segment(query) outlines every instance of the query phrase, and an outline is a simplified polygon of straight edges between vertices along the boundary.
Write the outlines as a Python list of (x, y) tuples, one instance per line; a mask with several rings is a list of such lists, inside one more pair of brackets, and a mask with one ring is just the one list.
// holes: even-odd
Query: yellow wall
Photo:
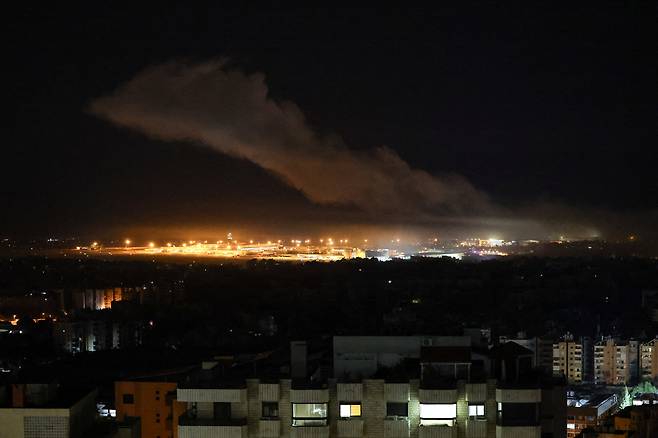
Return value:
[[(175, 397), (177, 385), (171, 382), (141, 382), (121, 381), (115, 383), (115, 401), (117, 412), (117, 418), (120, 422), (127, 416), (141, 418), (141, 438), (177, 438), (178, 428), (178, 418), (185, 410), (185, 403), (177, 402)], [(134, 404), (123, 404), (123, 394), (134, 394)], [(167, 403), (167, 393), (172, 393), (169, 398), (171, 402)]]

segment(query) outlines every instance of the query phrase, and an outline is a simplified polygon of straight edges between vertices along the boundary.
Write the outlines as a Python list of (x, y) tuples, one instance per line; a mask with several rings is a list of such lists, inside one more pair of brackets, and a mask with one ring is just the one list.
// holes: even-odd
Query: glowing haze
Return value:
[(92, 113), (118, 125), (131, 128), (158, 140), (179, 141), (205, 146), (224, 154), (248, 160), (276, 175), (316, 204), (356, 207), (360, 217), (354, 224), (388, 224), (398, 226), (417, 226), (425, 229), (439, 227), (444, 231), (457, 226), (473, 230), (487, 230), (515, 238), (555, 236), (566, 232), (582, 236), (599, 236), (590, 218), (607, 216), (608, 228), (623, 236), (628, 218), (614, 219), (609, 215), (561, 205), (532, 202), (512, 209), (503, 208), (490, 201), (488, 196), (459, 175), (433, 175), (421, 169), (414, 169), (394, 151), (385, 147), (368, 150), (348, 147), (338, 136), (320, 134), (310, 126), (300, 109), (293, 102), (272, 100), (262, 73), (247, 74), (220, 60), (196, 64), (172, 62), (145, 69), (110, 94), (92, 101), (89, 108)]
[(311, 201), (321, 204), (344, 204), (353, 205), (372, 215), (399, 218), (410, 213), (428, 219), (445, 215), (461, 215), (491, 213), (493, 208), (487, 197), (459, 175), (434, 176), (423, 170), (412, 168), (391, 149), (383, 147), (365, 151), (349, 149), (338, 137), (320, 135), (310, 127), (300, 109), (289, 101), (277, 102), (270, 98), (263, 73), (249, 74), (229, 68), (222, 60), (198, 64), (169, 63), (145, 69), (110, 95), (93, 101), (91, 105), (92, 112), (117, 124), (138, 130), (152, 137), (169, 141), (180, 140), (203, 144), (229, 155), (247, 159), (280, 177), (289, 185), (301, 191)]

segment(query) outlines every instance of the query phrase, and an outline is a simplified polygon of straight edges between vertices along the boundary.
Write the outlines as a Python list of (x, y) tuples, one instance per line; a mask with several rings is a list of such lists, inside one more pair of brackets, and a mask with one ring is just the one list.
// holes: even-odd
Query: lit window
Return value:
[(292, 426), (323, 426), (327, 425), (327, 403), (295, 403), (292, 405), (293, 411)]
[(361, 403), (341, 403), (339, 409), (341, 419), (343, 418), (361, 417)]
[(456, 404), (420, 404), (420, 411), (421, 425), (440, 425), (453, 426), (457, 411)]
[(485, 405), (483, 404), (469, 404), (468, 408), (469, 416), (469, 417), (473, 418), (482, 419), (485, 417)]

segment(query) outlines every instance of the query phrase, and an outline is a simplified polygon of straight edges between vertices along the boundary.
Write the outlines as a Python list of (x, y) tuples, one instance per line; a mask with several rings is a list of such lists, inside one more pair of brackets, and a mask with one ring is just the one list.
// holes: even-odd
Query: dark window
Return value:
[(132, 394), (123, 394), (123, 395), (122, 399), (124, 404), (134, 404), (134, 395)]
[(455, 378), (463, 380), (468, 379), (469, 375), (469, 371), (470, 365), (468, 364), (457, 364), (455, 368)]
[(224, 402), (215, 402), (213, 407), (214, 409), (214, 419), (231, 419), (231, 404)]
[(387, 405), (387, 416), (393, 416), (408, 417), (408, 403), (390, 402)]
[(502, 403), (502, 409), (499, 410), (497, 424), (503, 426), (534, 426), (539, 424), (538, 411), (538, 404), (534, 403)]
[(262, 405), (262, 417), (265, 418), (278, 418), (279, 416), (279, 409), (278, 402), (263, 402)]

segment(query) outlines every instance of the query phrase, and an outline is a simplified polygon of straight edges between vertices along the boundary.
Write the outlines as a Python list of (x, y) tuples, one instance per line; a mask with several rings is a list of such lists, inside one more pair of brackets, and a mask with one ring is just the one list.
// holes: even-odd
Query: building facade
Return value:
[(658, 377), (658, 339), (654, 339), (640, 345), (640, 375), (643, 380), (650, 380), (655, 381)]
[(10, 385), (8, 390), (4, 391), (4, 400), (0, 399), (0, 438), (83, 438), (95, 419), (95, 403), (97, 395), (96, 391), (68, 393), (54, 384), (27, 383)]
[(117, 421), (122, 422), (132, 419), (139, 418), (141, 437), (166, 438), (178, 438), (178, 419), (185, 412), (186, 404), (176, 400), (176, 394), (177, 384), (172, 382), (148, 381), (117, 381), (115, 385), (115, 404), (117, 412)]
[(367, 379), (354, 383), (342, 383), (331, 379), (323, 386), (296, 385), (292, 379), (282, 379), (277, 382), (248, 379), (241, 385), (180, 385), (177, 392), (177, 401), (186, 403), (186, 413), (180, 417), (178, 438), (223, 437), (227, 438), (276, 437), (318, 438), (341, 437), (394, 438), (408, 437), (429, 438), (530, 438), (565, 437), (565, 417), (559, 415), (559, 404), (566, 405), (563, 388), (552, 390), (535, 388), (509, 387), (492, 379), (477, 383), (458, 381), (453, 386), (439, 389), (426, 387), (421, 381), (390, 382), (380, 379)]
[(620, 385), (626, 385), (633, 382), (639, 378), (639, 343), (636, 341), (630, 341), (620, 342), (612, 338), (608, 338), (594, 344), (594, 382), (597, 384)]
[(583, 344), (569, 339), (553, 344), (553, 374), (559, 376), (565, 376), (569, 384), (577, 384), (582, 383), (584, 371), (583, 348)]
[(114, 321), (106, 319), (81, 319), (57, 321), (54, 325), (53, 330), (54, 343), (57, 349), (68, 353), (90, 352), (133, 347), (141, 345), (143, 330), (143, 324), (138, 321)]

